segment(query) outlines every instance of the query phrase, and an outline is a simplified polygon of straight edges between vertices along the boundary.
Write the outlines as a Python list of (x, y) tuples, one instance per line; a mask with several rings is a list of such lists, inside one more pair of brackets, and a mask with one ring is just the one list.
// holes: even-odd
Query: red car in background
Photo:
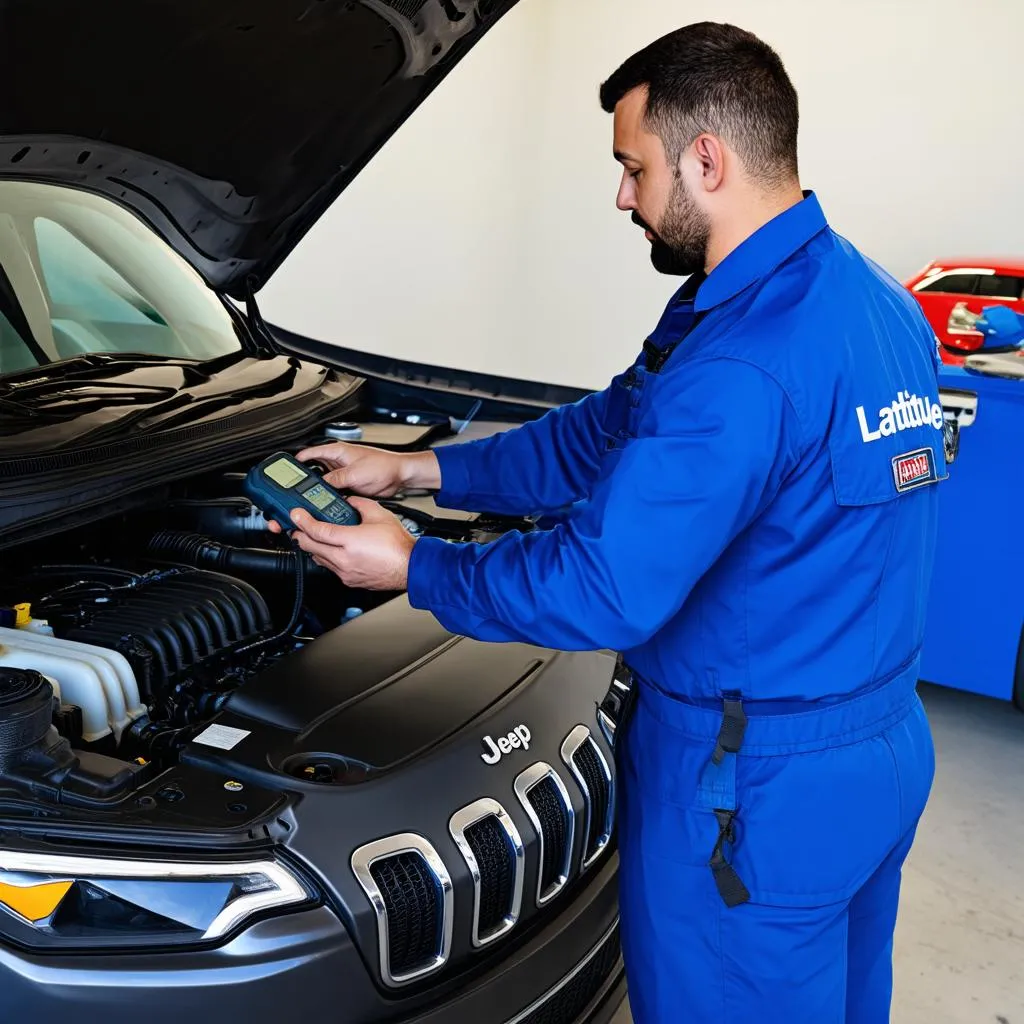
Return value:
[(974, 328), (974, 321), (985, 306), (1004, 305), (1024, 314), (1024, 261), (994, 261), (984, 260), (935, 260), (905, 283), (921, 304), (941, 344), (941, 352), (944, 362), (954, 365), (961, 365), (967, 355), (981, 347), (983, 338)]

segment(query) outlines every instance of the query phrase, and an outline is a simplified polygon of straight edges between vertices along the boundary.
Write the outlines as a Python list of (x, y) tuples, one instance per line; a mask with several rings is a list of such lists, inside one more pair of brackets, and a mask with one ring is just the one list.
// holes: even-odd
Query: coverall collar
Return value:
[(752, 284), (766, 276), (828, 226), (827, 221), (814, 191), (805, 191), (803, 200), (774, 218), (739, 245), (703, 280), (696, 295), (694, 309), (698, 313), (710, 310), (732, 299)]

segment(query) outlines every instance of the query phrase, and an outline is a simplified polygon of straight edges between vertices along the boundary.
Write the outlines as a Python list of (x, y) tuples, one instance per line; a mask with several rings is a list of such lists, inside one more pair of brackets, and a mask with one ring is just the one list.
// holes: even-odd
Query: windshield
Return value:
[(193, 269), (138, 218), (110, 201), (76, 189), (61, 186), (9, 180), (0, 182), (0, 375), (89, 353), (128, 353), (206, 360), (240, 350), (240, 341), (231, 315)]

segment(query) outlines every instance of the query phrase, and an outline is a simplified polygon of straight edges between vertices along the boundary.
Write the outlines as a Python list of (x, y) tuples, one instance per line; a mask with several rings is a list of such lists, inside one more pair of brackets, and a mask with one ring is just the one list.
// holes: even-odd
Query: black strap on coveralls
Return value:
[[(697, 806), (714, 813), (719, 832), (708, 863), (720, 896), (727, 907), (733, 908), (749, 901), (751, 894), (726, 856), (726, 847), (736, 842), (735, 825), (737, 811), (736, 788), (736, 757), (742, 747), (747, 724), (747, 718), (739, 694), (730, 694), (723, 697), (723, 715), (714, 750), (701, 776), (697, 796)], [(643, 683), (620, 659), (620, 667), (625, 670), (621, 677), (629, 681), (630, 687), (619, 715), (616, 731), (615, 757), (621, 772), (622, 747), (627, 740), (630, 725)]]
[(736, 795), (735, 790), (735, 759), (742, 746), (747, 720), (739, 695), (726, 695), (723, 700), (723, 716), (714, 751), (701, 780), (701, 797), (710, 800), (719, 828), (719, 834), (709, 861), (716, 885), (723, 901), (730, 909), (750, 900), (749, 892), (733, 866), (725, 857), (725, 847), (735, 842)]

